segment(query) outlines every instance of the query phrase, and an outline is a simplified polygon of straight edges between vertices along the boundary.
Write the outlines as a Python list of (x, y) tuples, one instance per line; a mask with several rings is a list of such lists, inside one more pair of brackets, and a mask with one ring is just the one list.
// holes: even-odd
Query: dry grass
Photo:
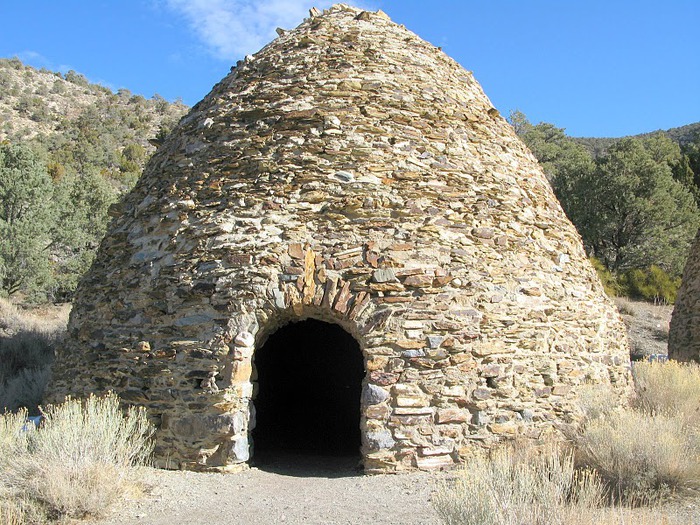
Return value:
[(608, 484), (616, 499), (632, 504), (642, 504), (655, 503), (674, 494), (686, 493), (700, 488), (700, 442), (697, 435), (690, 431), (682, 417), (658, 414), (650, 415), (641, 412), (626, 410), (595, 419), (586, 424), (577, 441), (578, 458), (582, 464), (597, 471)]
[(23, 332), (29, 332), (48, 337), (52, 337), (65, 330), (66, 325), (70, 309), (70, 305), (67, 304), (56, 307), (46, 307), (32, 311), (26, 311), (18, 307), (6, 298), (0, 297), (0, 333), (4, 332), (11, 334)]
[(69, 308), (65, 306), (56, 308), (47, 308), (39, 315), (23, 311), (7, 300), (0, 298), (0, 413), (4, 410), (14, 411), (21, 407), (28, 408), (36, 414), (49, 376), (50, 365), (53, 359), (55, 345), (59, 343), (65, 330)]
[(449, 525), (568, 525), (582, 514), (590, 515), (600, 504), (604, 497), (602, 485), (594, 474), (575, 470), (572, 455), (555, 450), (542, 453), (522, 454), (509, 447), (496, 450), (490, 457), (478, 457), (469, 463), (452, 482), (441, 486), (432, 501), (440, 518)]
[(700, 424), (700, 365), (693, 363), (680, 363), (673, 361), (663, 363), (638, 363), (633, 367), (636, 394), (635, 405), (639, 411), (649, 414), (680, 415), (692, 425)]
[(605, 481), (616, 499), (634, 505), (653, 503), (665, 500), (671, 496), (695, 493), (700, 489), (700, 434), (698, 409), (700, 405), (700, 365), (671, 362), (663, 363), (649, 363), (641, 362), (634, 365), (635, 393), (631, 409), (609, 410), (610, 404), (603, 398), (599, 399), (600, 407), (595, 408), (596, 402), (584, 399), (584, 403), (594, 407), (585, 407), (588, 417), (575, 439), (579, 461), (583, 466), (596, 470)]
[(7, 525), (22, 525), (28, 521), (22, 507), (13, 500), (5, 500), (0, 497), (0, 523)]
[[(581, 390), (581, 407), (586, 416), (583, 427), (574, 439), (577, 464), (586, 470), (576, 470), (571, 456), (554, 450), (536, 455), (501, 448), (489, 458), (479, 458), (469, 463), (456, 479), (440, 488), (433, 501), (438, 514), (446, 525), (567, 525), (600, 524), (671, 525), (688, 523), (698, 518), (685, 515), (680, 504), (685, 496), (696, 496), (700, 490), (700, 432), (698, 424), (698, 410), (700, 406), (700, 365), (669, 363), (639, 363), (635, 365), (636, 395), (631, 407), (617, 407), (609, 392), (599, 386)], [(668, 500), (675, 504), (664, 507), (660, 505)]]
[(151, 437), (153, 430), (143, 410), (130, 409), (123, 415), (116, 396), (111, 394), (103, 398), (91, 397), (83, 401), (69, 400), (64, 404), (46, 408), (44, 421), (38, 430), (21, 431), (24, 413), (0, 415), (0, 494), (5, 494), (4, 500), (14, 502), (16, 508), (23, 507), (18, 502), (30, 502), (34, 511), (42, 511), (52, 517), (70, 517), (99, 516), (128, 491), (135, 481), (135, 466), (146, 464), (152, 450)]
[(584, 422), (605, 416), (616, 410), (620, 407), (620, 397), (609, 385), (601, 384), (590, 384), (586, 383), (579, 386), (577, 391), (578, 395), (578, 407), (582, 410), (584, 418)]
[(513, 447), (505, 447), (496, 451), (489, 457), (477, 457), (462, 469), (456, 477), (440, 485), (432, 501), (441, 521), (447, 525), (683, 525), (688, 523), (685, 517), (658, 507), (634, 508), (630, 506), (610, 506), (602, 480), (592, 471), (575, 470), (572, 455), (551, 448), (538, 452), (517, 450)]

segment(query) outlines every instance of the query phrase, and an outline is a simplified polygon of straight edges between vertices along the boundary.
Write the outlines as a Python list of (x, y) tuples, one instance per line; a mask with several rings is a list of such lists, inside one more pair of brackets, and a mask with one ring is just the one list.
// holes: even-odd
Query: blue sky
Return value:
[[(456, 0), (452, 1), (384, 0), (360, 0), (363, 7), (382, 10), (426, 40), (440, 47), (474, 74), (495, 106), (504, 114), (519, 108), (534, 122), (550, 121), (575, 136), (619, 136), (674, 127), (700, 121), (700, 0)], [(328, 7), (331, 1), (283, 0), (0, 0), (0, 18), (4, 21), (0, 39), (0, 57), (18, 56), (32, 66), (64, 71), (75, 70), (111, 88), (125, 88), (148, 97), (156, 93), (172, 101), (178, 97), (191, 106), (202, 98), (239, 58), (256, 51), (275, 36), (275, 27), (291, 28), (299, 24), (311, 6)]]

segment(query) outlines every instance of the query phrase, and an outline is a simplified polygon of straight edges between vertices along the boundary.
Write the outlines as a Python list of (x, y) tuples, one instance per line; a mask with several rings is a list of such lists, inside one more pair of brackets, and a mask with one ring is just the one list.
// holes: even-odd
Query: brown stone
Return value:
[(553, 386), (552, 393), (554, 395), (560, 396), (564, 396), (567, 395), (571, 390), (571, 386), (567, 385), (558, 385), (554, 387)]
[(437, 423), (441, 424), (448, 423), (460, 423), (468, 421), (470, 418), (470, 414), (466, 411), (461, 409), (453, 408), (446, 408), (444, 409), (438, 409), (437, 414)]
[(368, 406), (365, 410), (365, 417), (368, 419), (372, 419), (383, 420), (388, 418), (391, 412), (391, 408), (384, 404), (380, 405), (374, 405)]
[(505, 423), (493, 423), (488, 426), (489, 430), (495, 434), (512, 436), (517, 433), (518, 427), (514, 422), (507, 422)]
[(304, 253), (303, 246), (299, 243), (291, 243), (288, 247), (288, 252), (291, 257), (295, 259), (304, 259)]
[(472, 396), (474, 399), (479, 400), (485, 400), (491, 398), (491, 394), (492, 395), (490, 390), (485, 388), (478, 388), (473, 391)]
[(434, 456), (419, 456), (415, 458), (417, 467), (422, 470), (439, 470), (453, 467), (455, 463), (450, 455), (436, 455)]
[(304, 263), (304, 291), (303, 300), (304, 304), (311, 304), (316, 290), (315, 279), (314, 279), (316, 267), (315, 266), (315, 253), (309, 249), (305, 254)]
[(378, 370), (370, 372), (370, 381), (380, 386), (388, 386), (394, 384), (398, 381), (399, 377), (397, 374), (382, 372)]
[(421, 349), (425, 347), (425, 341), (421, 340), (401, 339), (395, 342), (395, 344), (398, 347), (404, 349)]
[(424, 288), (431, 287), (433, 283), (433, 276), (427, 275), (413, 275), (406, 277), (403, 281), (404, 286), (411, 287)]
[(352, 293), (350, 291), (350, 283), (347, 281), (345, 281), (337, 295), (333, 305), (333, 309), (338, 312), (342, 314), (347, 312), (348, 308), (348, 304), (352, 297)]

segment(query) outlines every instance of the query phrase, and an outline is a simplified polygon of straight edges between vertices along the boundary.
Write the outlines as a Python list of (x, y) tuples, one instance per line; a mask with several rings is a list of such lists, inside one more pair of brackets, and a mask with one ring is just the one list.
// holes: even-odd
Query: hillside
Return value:
[(171, 103), (156, 95), (148, 99), (122, 88), (115, 93), (106, 87), (88, 82), (84, 76), (73, 71), (63, 74), (33, 68), (16, 59), (0, 59), (0, 198), (6, 202), (18, 202), (22, 205), (0, 208), (0, 294), (16, 294), (35, 300), (69, 300), (81, 275), (90, 265), (96, 248), (107, 228), (109, 207), (133, 186), (156, 147), (151, 144), (169, 132), (188, 108), (181, 103)]
[(92, 84), (82, 75), (73, 71), (63, 74), (25, 65), (18, 58), (0, 59), (0, 142), (39, 144), (50, 152), (60, 149), (62, 143), (72, 140), (82, 132), (81, 128), (92, 127), (92, 132), (114, 149), (104, 155), (107, 165), (98, 167), (111, 172), (119, 163), (118, 155), (130, 144), (135, 144), (144, 150), (137, 160), (139, 172), (146, 158), (155, 150), (147, 140), (156, 136), (161, 128), (171, 128), (189, 108), (180, 102), (170, 103), (157, 95), (147, 99), (122, 88), (115, 93), (100, 84)]
[[(659, 130), (632, 136), (632, 138), (644, 138), (658, 133), (662, 133), (681, 145), (685, 145), (693, 141), (695, 137), (700, 134), (700, 122), (694, 123), (666, 130)], [(591, 154), (594, 158), (598, 158), (606, 152), (609, 147), (620, 139), (616, 138), (590, 137), (571, 137), (575, 142), (584, 146)]]

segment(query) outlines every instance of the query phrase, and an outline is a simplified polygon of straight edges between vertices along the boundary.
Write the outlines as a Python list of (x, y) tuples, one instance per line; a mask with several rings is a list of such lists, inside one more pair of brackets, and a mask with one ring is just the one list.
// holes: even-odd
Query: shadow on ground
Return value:
[(283, 452), (274, 451), (257, 454), (252, 462), (252, 467), (264, 472), (293, 477), (324, 478), (341, 478), (362, 476), (363, 472), (360, 455), (344, 456), (335, 456), (303, 453)]

